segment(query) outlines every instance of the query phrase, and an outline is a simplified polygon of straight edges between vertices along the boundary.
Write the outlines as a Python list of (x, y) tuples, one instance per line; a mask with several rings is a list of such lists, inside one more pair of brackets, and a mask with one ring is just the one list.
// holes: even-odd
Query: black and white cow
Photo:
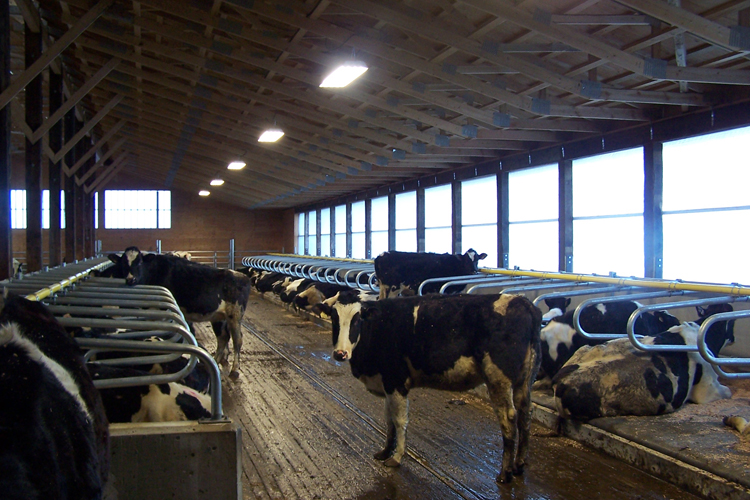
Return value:
[(414, 295), (422, 281), (431, 278), (468, 275), (478, 272), (478, 262), (488, 256), (484, 253), (480, 254), (470, 248), (464, 255), (452, 254), (422, 253), (391, 251), (382, 253), (374, 261), (374, 266), (380, 289), (380, 299), (400, 295)]
[(346, 300), (353, 301), (367, 302), (371, 301), (378, 300), (379, 296), (377, 293), (364, 291), (364, 290), (348, 288), (348, 289), (337, 293), (331, 297), (324, 300), (320, 303), (315, 305), (311, 308), (311, 312), (325, 318), (330, 317), (330, 311), (333, 306), (339, 299), (345, 295), (352, 295), (353, 297)]
[[(211, 417), (211, 396), (179, 383), (168, 383), (99, 389), (109, 422), (114, 423), (141, 422), (158, 422), (196, 420)], [(103, 364), (89, 363), (88, 368), (94, 381), (116, 378), (148, 376), (149, 372), (131, 368), (108, 366)]]
[(351, 290), (351, 287), (329, 283), (318, 282), (309, 286), (303, 291), (297, 294), (294, 298), (292, 302), (296, 309), (304, 309), (310, 311), (316, 305), (330, 298), (343, 291)]
[(101, 499), (109, 470), (109, 441), (108, 424), (99, 393), (94, 387), (75, 342), (43, 304), (16, 297), (4, 301), (0, 298), (0, 428), (0, 497), (11, 500), (46, 499)]
[(561, 297), (556, 297), (552, 298), (546, 298), (544, 301), (548, 308), (548, 312), (542, 315), (542, 324), (545, 325), (554, 318), (561, 316), (565, 313), (571, 302), (571, 298)]
[(502, 466), (497, 482), (510, 482), (513, 474), (522, 474), (528, 452), (531, 402), (531, 386), (539, 366), (540, 354), (539, 334), (541, 313), (526, 297), (510, 295), (468, 295), (446, 296), (434, 295), (359, 302), (354, 294), (341, 294), (338, 301), (331, 309), (334, 357), (337, 361), (349, 361), (353, 376), (363, 383), (370, 392), (385, 397), (387, 426), (386, 447), (374, 456), (388, 466), (399, 466), (406, 450), (405, 443), (408, 418), (408, 392), (413, 386), (465, 391), (486, 382), (494, 410), (499, 420), (503, 438)]
[(302, 292), (315, 283), (314, 280), (307, 278), (300, 278), (295, 280), (291, 280), (287, 285), (278, 289), (279, 290), (274, 292), (277, 293), (281, 301), (286, 304), (291, 304), (297, 295)]
[[(636, 349), (626, 337), (594, 346), (585, 346), (578, 350), (553, 378), (555, 404), (561, 417), (586, 420), (594, 418), (627, 415), (656, 415), (674, 412), (687, 401), (706, 403), (731, 397), (731, 390), (719, 383), (716, 373), (698, 352), (646, 352)], [(657, 335), (640, 338), (641, 342), (648, 345), (696, 345), (699, 327), (695, 322), (685, 322)], [(717, 329), (718, 334), (713, 336), (710, 330), (706, 336), (706, 344), (713, 353), (718, 353), (727, 340), (726, 330)]]
[(117, 263), (129, 286), (138, 284), (164, 286), (172, 293), (178, 305), (188, 321), (210, 321), (217, 337), (217, 350), (215, 357), (217, 363), (226, 363), (229, 356), (229, 341), (231, 336), (234, 349), (234, 356), (229, 376), (233, 378), (238, 376), (239, 365), (242, 342), (241, 321), (250, 295), (251, 287), (249, 278), (245, 275), (229, 269), (217, 269), (174, 256), (154, 254), (142, 254), (134, 247), (130, 247), (119, 259)]
[(267, 292), (271, 292), (276, 285), (282, 283), (284, 279), (289, 276), (277, 272), (263, 271), (260, 275), (255, 282), (255, 287), (258, 292), (262, 294)]
[[(569, 311), (561, 316), (553, 317), (549, 323), (542, 328), (541, 333), (542, 359), (539, 380), (535, 385), (535, 389), (548, 389), (554, 376), (578, 349), (586, 345), (597, 345), (606, 341), (587, 338), (576, 331), (573, 325), (574, 311)], [(608, 333), (626, 335), (629, 316), (640, 306), (636, 301), (625, 301), (602, 303), (585, 308), (580, 314), (579, 321), (583, 330), (589, 333)], [(640, 316), (634, 329), (638, 335), (652, 335), (679, 324), (678, 319), (663, 311), (659, 311), (653, 314), (645, 313)]]

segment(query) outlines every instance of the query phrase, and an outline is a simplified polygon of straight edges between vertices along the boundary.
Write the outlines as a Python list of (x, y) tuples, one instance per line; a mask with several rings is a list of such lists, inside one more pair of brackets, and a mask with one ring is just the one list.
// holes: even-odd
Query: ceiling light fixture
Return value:
[(277, 127), (273, 127), (264, 131), (260, 137), (259, 136), (258, 142), (275, 142), (279, 140), (284, 134), (283, 130)]
[(351, 60), (344, 63), (338, 67), (324, 79), (320, 86), (324, 88), (341, 88), (346, 86), (366, 72), (368, 68), (363, 61), (355, 60)]
[(210, 195), (210, 191), (206, 190), (202, 190), (197, 193), (201, 196), (205, 197)]
[(230, 163), (229, 164), (227, 168), (230, 170), (239, 170), (245, 167), (246, 163), (242, 161), (234, 161)]
[(215, 186), (220, 186), (224, 184), (224, 180), (222, 179), (217, 178), (210, 181), (210, 185)]

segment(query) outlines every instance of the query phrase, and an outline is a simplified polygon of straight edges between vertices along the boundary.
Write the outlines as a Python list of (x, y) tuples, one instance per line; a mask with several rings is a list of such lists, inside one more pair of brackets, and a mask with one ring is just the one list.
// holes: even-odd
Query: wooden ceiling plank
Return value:
[[(92, 118), (85, 122), (82, 129), (73, 136), (53, 157), (49, 157), (55, 162), (58, 162), (62, 160), (67, 152), (71, 149), (86, 135), (116, 106), (121, 102), (123, 96), (116, 96), (111, 99), (107, 105), (102, 108)], [(63, 166), (64, 170), (66, 170), (64, 164)]]
[(94, 154), (102, 148), (113, 136), (119, 132), (126, 123), (126, 120), (119, 120), (117, 124), (109, 129), (96, 144), (89, 149), (67, 172), (68, 176), (75, 174), (91, 157)]

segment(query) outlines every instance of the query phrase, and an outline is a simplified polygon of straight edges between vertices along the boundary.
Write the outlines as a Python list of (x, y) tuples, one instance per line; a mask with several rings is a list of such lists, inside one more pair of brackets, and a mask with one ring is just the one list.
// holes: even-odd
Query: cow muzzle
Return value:
[(137, 284), (137, 279), (131, 275), (126, 278), (126, 284), (129, 286), (133, 286)]
[(349, 352), (342, 350), (334, 350), (333, 355), (334, 359), (341, 362), (347, 360), (351, 357), (350, 356)]

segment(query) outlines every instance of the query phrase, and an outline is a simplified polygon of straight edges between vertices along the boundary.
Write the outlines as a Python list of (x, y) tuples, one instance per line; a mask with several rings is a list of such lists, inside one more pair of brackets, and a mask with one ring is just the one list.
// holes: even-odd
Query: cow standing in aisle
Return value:
[(83, 500), (101, 499), (109, 470), (109, 441), (108, 424), (99, 394), (89, 376), (77, 345), (43, 304), (16, 297), (0, 301), (0, 428), (0, 496), (7, 500), (41, 500), (61, 498)]
[(408, 417), (408, 391), (414, 387), (428, 387), (447, 390), (465, 391), (486, 382), (492, 404), (500, 423), (503, 439), (502, 468), (496, 480), (501, 483), (510, 482), (513, 474), (522, 474), (528, 452), (531, 403), (530, 392), (540, 361), (540, 347), (539, 336), (541, 313), (526, 297), (511, 295), (473, 295), (412, 297), (360, 302), (355, 294), (341, 294), (335, 305), (325, 312), (332, 316), (333, 356), (338, 361), (349, 361), (353, 376), (363, 383), (370, 392), (385, 397), (387, 426), (386, 447), (374, 456), (388, 466), (399, 466), (406, 450), (405, 440)]
[[(719, 383), (716, 373), (698, 352), (646, 352), (636, 349), (627, 338), (613, 340), (597, 346), (585, 346), (578, 350), (560, 370), (553, 380), (555, 404), (561, 417), (586, 420), (594, 418), (627, 415), (656, 415), (674, 412), (687, 401), (701, 404), (731, 397), (731, 390)], [(696, 345), (699, 327), (695, 322), (685, 322), (657, 335), (644, 337), (639, 340), (645, 345)], [(729, 338), (726, 329), (719, 327), (706, 333), (706, 344), (712, 353), (718, 353)]]
[(488, 256), (484, 253), (480, 254), (471, 248), (463, 255), (455, 254), (419, 253), (394, 251), (384, 252), (375, 259), (374, 266), (380, 289), (380, 299), (401, 295), (408, 296), (416, 293), (420, 284), (426, 279), (442, 277), (470, 275), (478, 272), (478, 262)]
[(144, 284), (166, 287), (173, 295), (178, 305), (189, 322), (210, 321), (217, 338), (217, 350), (215, 356), (217, 363), (224, 364), (228, 362), (230, 336), (233, 344), (234, 355), (229, 376), (234, 379), (239, 376), (239, 365), (242, 342), (241, 321), (244, 314), (251, 290), (250, 279), (245, 275), (229, 269), (217, 269), (174, 256), (154, 254), (143, 254), (135, 247), (130, 247), (120, 256), (110, 256), (118, 270), (114, 277), (124, 277), (128, 285)]

